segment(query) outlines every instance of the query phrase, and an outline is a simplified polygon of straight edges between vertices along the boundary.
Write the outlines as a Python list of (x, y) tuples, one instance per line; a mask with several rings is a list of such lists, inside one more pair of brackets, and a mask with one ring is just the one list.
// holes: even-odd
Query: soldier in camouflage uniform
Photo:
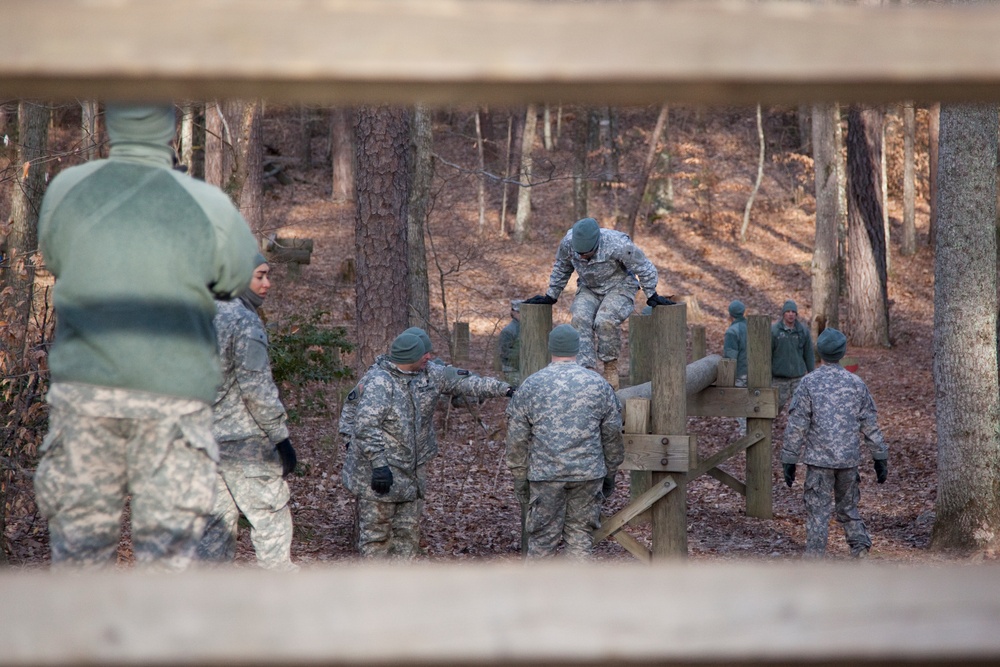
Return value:
[(621, 405), (612, 387), (596, 373), (577, 364), (576, 355), (580, 348), (580, 337), (573, 327), (563, 324), (550, 333), (548, 347), (553, 360), (548, 366), (525, 379), (508, 406), (507, 462), (515, 481), (515, 492), (520, 502), (527, 505), (525, 527), (528, 537), (528, 560), (553, 556), (561, 540), (569, 557), (583, 559), (590, 556), (593, 546), (593, 531), (599, 527), (602, 501), (613, 493), (616, 472), (624, 457)]
[(604, 377), (617, 389), (619, 382), (617, 362), (621, 347), (621, 324), (634, 310), (635, 295), (640, 285), (647, 296), (646, 305), (653, 306), (674, 304), (671, 300), (656, 293), (658, 270), (626, 234), (613, 230), (600, 228), (594, 218), (585, 218), (575, 223), (559, 244), (547, 292), (524, 301), (530, 304), (555, 304), (573, 272), (577, 273), (578, 289), (571, 306), (572, 324), (580, 334), (581, 344), (579, 364), (595, 370), (598, 357), (604, 364)]
[[(417, 492), (415, 503), (411, 510), (415, 523), (406, 525), (404, 530), (394, 536), (393, 555), (413, 558), (419, 551), (419, 522), (426, 493), (426, 466), (438, 451), (433, 416), (441, 396), (445, 395), (482, 398), (510, 396), (514, 389), (508, 384), (492, 378), (485, 378), (444, 363), (433, 357), (432, 341), (423, 329), (412, 327), (403, 333), (418, 336), (422, 346), (422, 365), (410, 382), (420, 424), (416, 443), (414, 476)], [(350, 445), (355, 433), (358, 409), (373, 376), (379, 373), (389, 358), (383, 355), (379, 357), (349, 394), (344, 404), (338, 424), (338, 429), (348, 450), (348, 461), (352, 461)], [(354, 476), (356, 471), (349, 473), (345, 462), (344, 483), (351, 490), (348, 478)], [(355, 487), (364, 489), (363, 480), (368, 473), (362, 469), (360, 483), (355, 483)]]
[(231, 563), (235, 558), (240, 512), (247, 518), (258, 564), (265, 569), (294, 570), (290, 555), (293, 528), (289, 502), (289, 488), (284, 479), (296, 467), (296, 455), (289, 439), (286, 414), (271, 374), (266, 330), (257, 312), (270, 288), (269, 265), (259, 252), (255, 257), (256, 268), (249, 288), (236, 300), (217, 302), (217, 314), (214, 320), (223, 370), (223, 382), (219, 389), (214, 406), (213, 434), (219, 446), (220, 458), (216, 500), (211, 519), (198, 546), (199, 559), (218, 563)]
[(499, 357), (504, 378), (508, 383), (515, 387), (520, 384), (520, 357), (520, 325), (519, 321), (521, 300), (511, 300), (511, 320), (500, 332), (498, 341)]
[[(731, 320), (731, 324), (727, 329), (724, 335), (724, 358), (736, 360), (736, 374), (734, 386), (739, 387), (746, 387), (748, 371), (747, 344), (748, 335), (744, 304), (740, 300), (735, 300), (730, 303), (728, 310)], [(738, 417), (737, 421), (741, 433), (746, 431), (746, 417)]]
[(843, 527), (852, 557), (867, 558), (872, 541), (857, 508), (860, 495), (858, 467), (861, 461), (860, 437), (864, 438), (873, 457), (877, 483), (884, 484), (888, 469), (888, 450), (878, 426), (875, 404), (863, 380), (840, 366), (838, 362), (846, 353), (846, 337), (835, 329), (828, 328), (817, 338), (817, 349), (824, 364), (804, 377), (793, 395), (780, 458), (786, 484), (791, 488), (795, 477), (795, 465), (801, 462), (807, 465), (804, 495), (807, 518), (806, 557), (822, 557), (826, 551), (830, 518), (833, 513)]
[(58, 327), (49, 358), (52, 383), (48, 395), (50, 421), (34, 483), (39, 509), (48, 520), (53, 566), (112, 566), (116, 561), (124, 503), (131, 496), (131, 537), (136, 563), (164, 569), (182, 569), (192, 561), (214, 501), (217, 449), (211, 433), (211, 405), (220, 377), (213, 323), (214, 295), (228, 299), (244, 291), (251, 278), (256, 243), (246, 223), (224, 192), (172, 169), (175, 118), (173, 106), (128, 106), (108, 104), (105, 117), (111, 144), (109, 158), (66, 169), (51, 182), (40, 212), (39, 240), (48, 268), (57, 279), (53, 298)]
[(815, 362), (810, 331), (798, 318), (797, 305), (793, 300), (786, 300), (783, 306), (782, 318), (771, 326), (772, 354), (772, 386), (778, 389), (778, 411), (783, 408), (805, 374), (814, 370)]

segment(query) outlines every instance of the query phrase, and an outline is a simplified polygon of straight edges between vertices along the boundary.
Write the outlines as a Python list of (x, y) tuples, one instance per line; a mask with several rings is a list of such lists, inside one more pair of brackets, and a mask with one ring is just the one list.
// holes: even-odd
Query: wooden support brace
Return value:
[(624, 437), (625, 451), (625, 458), (620, 468), (626, 470), (685, 472), (690, 468), (690, 451), (695, 447), (696, 435), (659, 435), (626, 433)]
[(735, 385), (736, 373), (736, 359), (723, 359), (718, 362), (717, 369), (717, 376), (714, 384), (719, 387), (732, 387)]
[(650, 564), (652, 561), (651, 551), (627, 532), (623, 530), (620, 530), (612, 536), (616, 541), (631, 554), (643, 563)]
[(708, 470), (707, 474), (715, 479), (728, 486), (741, 495), (746, 496), (746, 486), (745, 484), (728, 473), (717, 467)]
[(722, 450), (701, 461), (689, 471), (688, 478), (693, 479), (706, 473), (720, 464), (727, 459), (744, 450), (764, 439), (765, 435), (759, 431), (755, 431), (742, 437)]
[(658, 500), (678, 486), (672, 476), (666, 476), (624, 508), (606, 521), (601, 526), (594, 534), (594, 542), (596, 543), (620, 531), (630, 520), (650, 507)]
[(720, 416), (773, 419), (777, 416), (777, 391), (772, 388), (742, 388), (713, 386), (688, 397), (688, 416), (697, 416), (722, 417)]

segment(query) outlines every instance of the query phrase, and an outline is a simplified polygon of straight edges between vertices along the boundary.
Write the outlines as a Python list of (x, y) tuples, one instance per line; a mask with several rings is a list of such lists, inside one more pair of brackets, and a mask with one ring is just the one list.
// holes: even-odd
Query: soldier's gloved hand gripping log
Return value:
[(526, 304), (539, 305), (554, 305), (558, 300), (546, 294), (542, 295), (537, 295), (528, 299), (527, 299), (522, 302)]

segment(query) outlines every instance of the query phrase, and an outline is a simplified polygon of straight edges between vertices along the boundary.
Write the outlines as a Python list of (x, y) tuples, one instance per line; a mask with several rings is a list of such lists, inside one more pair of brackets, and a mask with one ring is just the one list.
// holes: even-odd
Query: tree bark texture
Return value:
[(591, 115), (588, 107), (576, 107), (574, 124), (575, 130), (573, 138), (574, 144), (573, 156), (574, 156), (572, 197), (573, 201), (573, 220), (577, 220), (588, 217), (588, 193), (589, 189), (588, 170), (588, 161), (590, 142), (590, 125)]
[(659, 140), (667, 123), (669, 112), (669, 106), (664, 104), (661, 108), (649, 141), (646, 157), (636, 187), (635, 192), (625, 219), (625, 233), (635, 240), (635, 230), (636, 222), (645, 194), (651, 173), (659, 153), (658, 148)]
[(839, 245), (839, 213), (840, 201), (838, 189), (839, 162), (836, 127), (839, 123), (840, 115), (837, 103), (822, 103), (812, 106), (812, 147), (814, 160), (816, 213), (814, 249), (811, 268), (812, 282), (812, 316), (811, 327), (814, 340), (827, 326), (839, 329), (840, 260)]
[(230, 100), (223, 102), (209, 104), (206, 110), (207, 127), (205, 181), (223, 189), (237, 206), (255, 234), (259, 234), (264, 228), (262, 197), (263, 157), (262, 124), (263, 103), (259, 100), (251, 101)]
[(431, 187), (434, 173), (432, 115), (428, 108), (419, 105), (414, 109), (412, 130), (413, 142), (413, 169), (412, 188), (409, 200), (407, 219), (409, 279), (409, 307), (408, 320), (410, 325), (427, 329), (430, 321), (428, 273), (424, 232), (430, 208)]
[(975, 550), (997, 546), (1000, 527), (1000, 451), (996, 445), (999, 422), (996, 320), (997, 316), (996, 174), (998, 123), (997, 108), (988, 106), (942, 105), (940, 115), (938, 230), (935, 263), (934, 331), (934, 371), (938, 449), (938, 489), (932, 541), (933, 548)]
[(535, 140), (537, 125), (537, 107), (532, 104), (527, 107), (522, 135), (521, 156), (519, 171), (519, 181), (517, 205), (514, 233), (515, 239), (519, 242), (523, 242), (527, 236), (531, 210), (531, 183), (533, 168), (533, 158), (532, 154)]
[(350, 109), (340, 108), (333, 108), (330, 114), (330, 135), (332, 174), (332, 200), (338, 202), (346, 202), (351, 201), (355, 193), (354, 172), (355, 153), (353, 140), (352, 113)]
[(30, 311), (38, 245), (37, 227), (40, 206), (45, 190), (46, 167), (42, 160), (46, 152), (50, 113), (48, 105), (29, 101), (21, 101), (18, 108), (19, 140), (11, 206), (11, 225), (6, 240), (6, 250), (3, 263), (2, 282), (3, 288), (10, 287), (13, 291), (9, 303), (16, 305), (17, 319), (15, 326), (20, 330), (26, 330)]
[(888, 303), (886, 260), (886, 243), (882, 209), (881, 164), (882, 111), (878, 108), (853, 106), (849, 113), (847, 142), (848, 154), (849, 302), (850, 324), (849, 337), (852, 344), (863, 347), (889, 346)]
[(912, 102), (906, 102), (903, 106), (904, 148), (903, 217), (902, 232), (900, 240), (900, 251), (902, 255), (909, 256), (916, 253), (915, 196), (915, 110)]
[(90, 100), (81, 102), (81, 157), (85, 160), (89, 161), (98, 157), (99, 150), (98, 131), (98, 111), (99, 105), (97, 101)]
[(933, 247), (936, 243), (938, 223), (938, 172), (939, 150), (939, 132), (940, 104), (933, 104), (929, 110), (929, 206), (930, 212), (929, 221), (928, 244)]
[(366, 366), (374, 361), (376, 355), (386, 352), (393, 338), (409, 326), (409, 286), (407, 222), (411, 172), (411, 111), (405, 108), (385, 107), (361, 107), (355, 113), (354, 134), (357, 153), (355, 178), (357, 211), (355, 227), (356, 275), (357, 347), (360, 365)]

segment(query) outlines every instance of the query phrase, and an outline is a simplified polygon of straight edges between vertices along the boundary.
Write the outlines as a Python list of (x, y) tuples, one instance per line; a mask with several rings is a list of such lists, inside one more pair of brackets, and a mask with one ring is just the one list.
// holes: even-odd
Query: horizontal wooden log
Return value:
[(6, 98), (77, 99), (191, 99), (250, 98), (343, 105), (363, 103), (518, 104), (549, 101), (626, 104), (696, 103), (715, 104), (794, 103), (807, 101), (1000, 100), (1000, 8), (987, 3), (957, 8), (913, 6), (872, 8), (796, 2), (664, 2), (636, 0), (627, 3), (533, 2), (514, 0), (367, 0), (363, 2), (290, 0), (113, 0), (4, 0), (5, 34), (0, 63), (0, 95)]
[(690, 451), (695, 451), (695, 435), (655, 435), (626, 433), (624, 437), (625, 457), (620, 469), (627, 470), (677, 472), (686, 472), (690, 466)]
[(0, 577), (0, 642), (3, 665), (396, 665), (803, 665), (927, 665), (984, 663), (1000, 661), (1000, 568), (988, 565), (879, 566), (850, 563), (726, 563), (662, 564), (653, 568), (592, 564), (483, 564), (347, 565), (283, 575), (249, 570), (158, 575), (135, 572), (99, 574), (5, 573)]
[[(689, 397), (712, 385), (717, 376), (717, 366), (722, 359), (721, 355), (710, 355), (701, 359), (694, 361), (685, 367), (685, 392)], [(617, 394), (623, 405), (630, 399), (638, 398), (651, 399), (652, 390), (651, 382), (648, 382), (618, 390)]]
[(770, 388), (762, 388), (711, 387), (693, 395), (688, 395), (688, 414), (692, 416), (720, 416), (774, 419), (777, 415), (777, 390)]

